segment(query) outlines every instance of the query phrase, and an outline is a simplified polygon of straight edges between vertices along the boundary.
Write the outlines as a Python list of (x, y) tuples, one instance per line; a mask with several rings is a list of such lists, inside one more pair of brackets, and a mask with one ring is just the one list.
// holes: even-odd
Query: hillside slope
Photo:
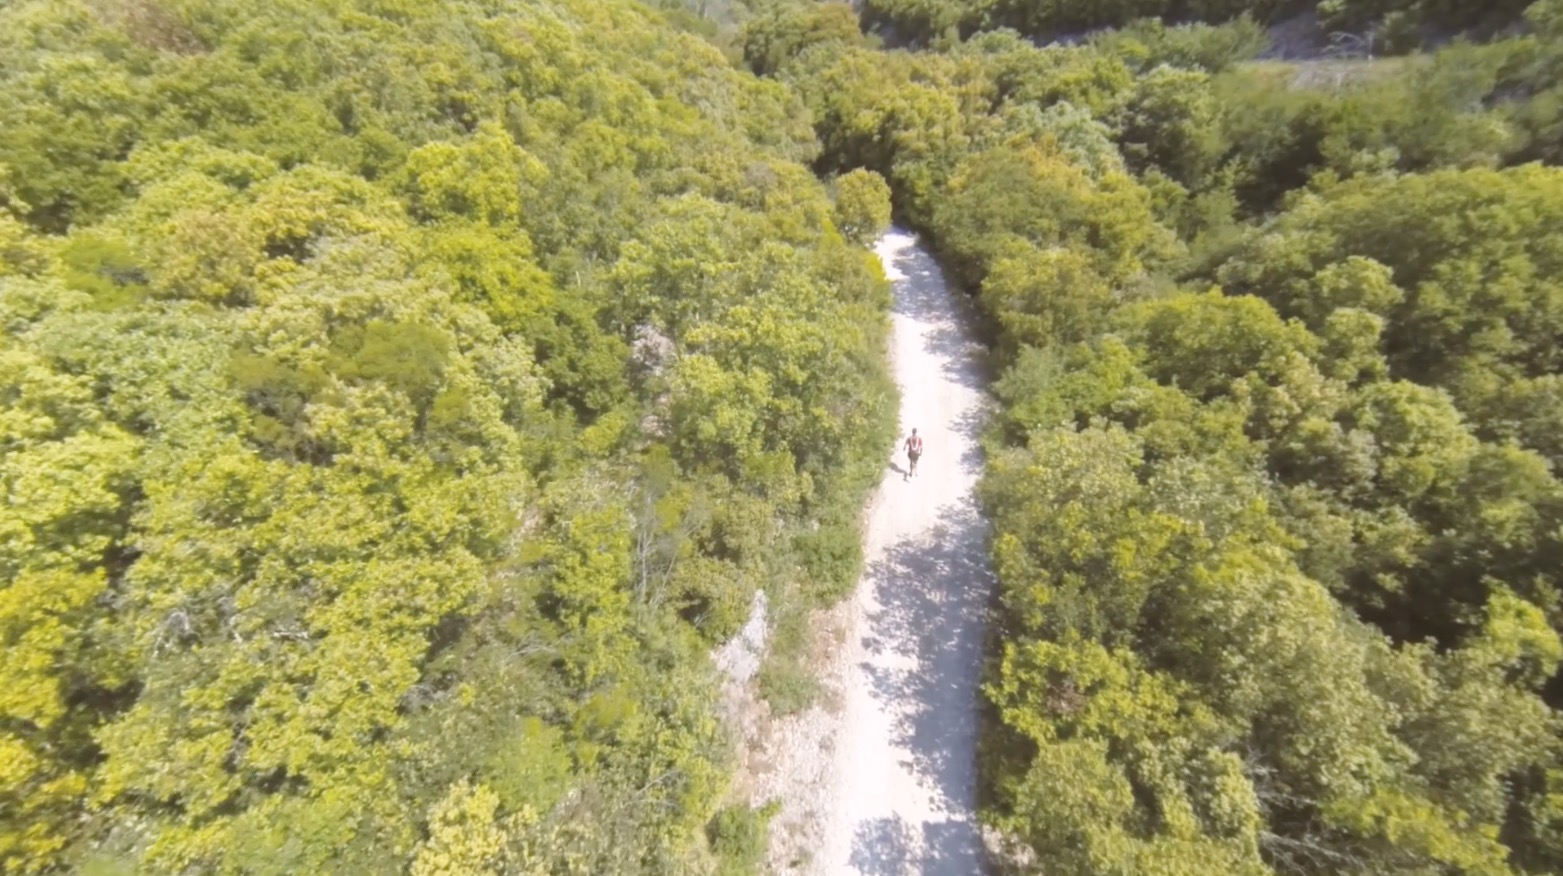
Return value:
[(0, 6), (0, 532), (0, 868), (9, 873), (668, 873), (751, 867), (758, 815), (724, 803), (732, 752), (715, 713), (709, 648), (738, 628), (757, 587), (793, 613), (845, 591), (857, 574), (857, 513), (894, 411), (882, 356), (889, 296), (860, 224), (889, 210), (872, 185), (838, 206), (804, 165), (818, 150), (803, 107), (784, 87), (733, 70), (718, 51), (635, 2), (37, 0)]

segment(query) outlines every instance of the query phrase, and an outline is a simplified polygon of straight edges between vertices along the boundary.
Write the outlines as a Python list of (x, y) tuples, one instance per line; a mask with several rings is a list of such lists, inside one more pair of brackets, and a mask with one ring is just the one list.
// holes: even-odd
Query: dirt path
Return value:
[(906, 455), (897, 451), (868, 510), (865, 573), (855, 594), (827, 618), (832, 665), (825, 672), (832, 703), (782, 727), (771, 754), (772, 791), (786, 803), (773, 833), (772, 863), (778, 871), (873, 876), (971, 876), (982, 871), (982, 847), (974, 820), (976, 715), (985, 615), (991, 585), (986, 563), (986, 531), (973, 503), (972, 489), (981, 467), (976, 443), (984, 399), (981, 368), (964, 319), (935, 262), (910, 235), (896, 229), (880, 240), (876, 248), (895, 287), (892, 358), (902, 393), (901, 440), (914, 426), (926, 440), (918, 478), (905, 479)]

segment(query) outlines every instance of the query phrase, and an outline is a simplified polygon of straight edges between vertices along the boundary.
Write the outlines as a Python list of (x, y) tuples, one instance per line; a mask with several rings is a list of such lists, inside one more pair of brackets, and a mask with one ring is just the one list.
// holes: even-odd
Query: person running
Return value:
[(916, 476), (918, 461), (923, 451), (923, 440), (914, 428), (904, 445), (909, 461), (909, 471), (903, 479)]

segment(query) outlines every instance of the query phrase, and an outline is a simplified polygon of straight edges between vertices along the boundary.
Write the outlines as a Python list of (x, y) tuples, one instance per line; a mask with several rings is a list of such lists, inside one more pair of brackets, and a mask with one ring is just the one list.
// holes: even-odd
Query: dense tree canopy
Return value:
[(838, 594), (856, 570), (855, 515), (893, 406), (882, 362), (887, 290), (862, 242), (887, 221), (887, 189), (869, 174), (846, 174), (831, 197), (802, 164), (818, 152), (805, 107), (782, 86), (734, 71), (717, 49), (633, 2), (283, 2), (38, 2), (0, 7), (0, 473), (0, 665), (0, 869), (7, 873), (708, 873), (730, 854), (707, 824), (746, 823), (726, 805), (729, 745), (715, 714), (709, 647), (739, 626), (758, 587), (785, 609)]
[[(928, 37), (959, 29), (930, 51), (886, 53), (830, 35), (827, 48), (791, 45), (775, 72), (813, 107), (828, 170), (871, 169), (885, 176), (901, 213), (935, 242), (952, 274), (981, 304), (1000, 373), (982, 500), (995, 525), (992, 554), (1001, 588), (986, 690), (993, 717), (983, 752), (986, 819), (1036, 871), (1054, 874), (1543, 874), (1563, 868), (1563, 637), (1563, 482), (1559, 482), (1556, 239), (1563, 169), (1523, 161), (1551, 156), (1556, 3), (1536, 4), (1527, 35), (1353, 70), (1349, 81), (1321, 84), (1305, 68), (1254, 62), (1255, 26), (1182, 27), (1144, 21), (1075, 46), (1036, 47), (1018, 34), (1127, 22), (1138, 15), (1267, 16), (1284, 8), (898, 2), (875, 0), (871, 7)], [(1329, 15), (1457, 14), (1448, 4), (1326, 4)]]
[[(858, 565), (857, 513), (894, 418), (883, 358), (888, 291), (865, 245), (897, 214), (926, 234), (981, 311), (999, 375), (983, 488), (1000, 591), (987, 674), (983, 817), (1025, 859), (1054, 874), (1542, 874), (1563, 871), (1563, 352), (1562, 252), (1563, 4), (1391, 2), (1247, 3), (870, 1), (864, 15), (931, 49), (883, 51), (844, 2), (409, 1), (23, 0), (0, 15), (0, 664), (0, 868), (9, 873), (738, 873), (752, 870), (761, 817), (728, 798), (730, 753), (707, 650), (739, 627), (758, 588), (785, 624), (851, 587)], [(1506, 37), (1368, 65), (1258, 63), (1267, 21), (1310, 8), (1329, 26), (1421, 37), (1524, 20)], [(779, 648), (760, 682), (786, 708), (799, 670)], [(1079, 44), (1038, 46), (1034, 38), (1112, 25)]]
[(964, 34), (1007, 26), (1034, 36), (1050, 38), (1102, 28), (1119, 28), (1148, 19), (1169, 21), (1223, 23), (1242, 17), (1267, 22), (1302, 13), (1313, 13), (1326, 30), (1356, 32), (1375, 30), (1389, 36), (1390, 43), (1425, 30), (1490, 30), (1513, 22), (1532, 0), (1490, 0), (1474, 3), (1451, 0), (1108, 0), (872, 0), (867, 0), (870, 21), (886, 23), (908, 38), (925, 39), (955, 32)]

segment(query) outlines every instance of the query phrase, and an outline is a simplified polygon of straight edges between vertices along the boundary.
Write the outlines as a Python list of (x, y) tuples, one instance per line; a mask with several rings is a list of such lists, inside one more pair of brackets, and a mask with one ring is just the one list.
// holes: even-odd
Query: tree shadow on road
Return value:
[(960, 290), (949, 289), (942, 271), (932, 256), (921, 248), (907, 247), (894, 258), (891, 266), (905, 277), (897, 280), (893, 312), (928, 325), (925, 351), (940, 360), (941, 371), (952, 381), (967, 388), (983, 390), (989, 383), (986, 365), (986, 350), (972, 338), (969, 327), (977, 324), (972, 303)]
[(914, 859), (916, 838), (909, 824), (899, 817), (886, 817), (859, 822), (854, 833), (852, 850), (849, 865), (865, 876), (901, 876), (908, 870)]
[[(976, 873), (980, 868), (982, 846), (976, 824), (963, 819), (975, 810), (978, 697), (991, 581), (986, 562), (987, 530), (970, 497), (939, 510), (937, 524), (929, 531), (891, 546), (884, 557), (870, 566), (866, 575), (880, 609), (866, 618), (865, 650), (878, 656), (893, 648), (916, 660), (911, 669), (891, 669), (870, 663), (863, 665), (876, 697), (894, 719), (894, 743), (912, 753), (908, 769), (932, 791), (936, 808), (957, 818), (925, 827), (940, 829), (937, 843), (921, 844), (922, 873)], [(958, 870), (929, 870), (930, 861), (966, 862)]]
[(849, 865), (862, 876), (971, 876), (983, 870), (982, 847), (974, 841), (975, 831), (970, 823), (955, 821), (924, 823), (920, 836), (904, 819), (894, 816), (860, 822), (854, 832), (853, 845)]
[(959, 459), (959, 463), (963, 472), (970, 475), (979, 476), (983, 473), (984, 457), (981, 441), (981, 437), (987, 423), (989, 414), (986, 405), (977, 405), (962, 413), (951, 427), (955, 433), (969, 439), (968, 446)]

